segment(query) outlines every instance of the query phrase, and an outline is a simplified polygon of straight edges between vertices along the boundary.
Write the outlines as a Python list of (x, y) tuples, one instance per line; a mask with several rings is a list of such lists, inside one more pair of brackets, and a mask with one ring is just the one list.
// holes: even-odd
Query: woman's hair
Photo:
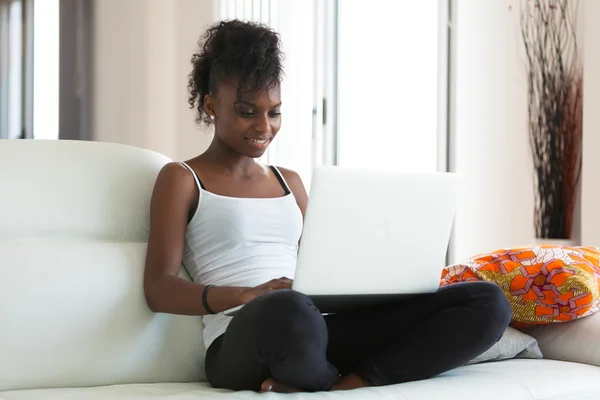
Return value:
[(281, 82), (282, 70), (282, 56), (279, 35), (271, 29), (259, 23), (232, 20), (220, 22), (210, 27), (200, 38), (198, 50), (192, 57), (191, 62), (194, 70), (189, 74), (188, 93), (188, 100), (190, 107), (197, 110), (196, 120), (199, 124), (203, 121), (208, 124), (213, 123), (205, 110), (204, 97), (208, 94), (215, 94), (219, 83), (229, 80), (238, 79), (237, 97), (241, 97), (243, 93), (273, 88)]

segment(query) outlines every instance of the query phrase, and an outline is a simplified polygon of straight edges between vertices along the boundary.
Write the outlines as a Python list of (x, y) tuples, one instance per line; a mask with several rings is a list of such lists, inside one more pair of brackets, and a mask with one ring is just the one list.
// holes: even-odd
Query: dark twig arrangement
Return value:
[(534, 221), (537, 238), (570, 239), (581, 172), (582, 150), (582, 69), (577, 46), (576, 23), (578, 0), (535, 0), (522, 2), (521, 13), (521, 31), (526, 55), (528, 79), (528, 128), (534, 168), (535, 206)]

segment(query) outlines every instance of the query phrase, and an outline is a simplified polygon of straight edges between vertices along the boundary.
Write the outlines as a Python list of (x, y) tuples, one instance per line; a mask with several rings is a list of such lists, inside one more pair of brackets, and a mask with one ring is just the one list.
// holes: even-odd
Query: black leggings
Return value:
[(330, 390), (339, 374), (354, 373), (376, 386), (426, 379), (463, 365), (488, 349), (500, 339), (511, 318), (511, 309), (501, 290), (494, 284), (482, 282), (456, 284), (439, 289), (436, 293), (380, 307), (363, 309), (339, 314), (322, 316), (308, 297), (290, 290), (273, 291), (257, 298), (241, 309), (232, 320), (225, 334), (216, 339), (206, 353), (206, 371), (209, 382), (215, 387), (237, 390), (259, 390), (262, 382), (270, 377), (284, 384), (308, 391)]

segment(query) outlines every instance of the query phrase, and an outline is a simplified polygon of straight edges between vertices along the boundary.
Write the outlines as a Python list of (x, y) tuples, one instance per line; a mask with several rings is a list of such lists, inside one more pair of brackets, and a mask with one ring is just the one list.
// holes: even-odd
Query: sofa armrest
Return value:
[(582, 363), (600, 366), (600, 313), (595, 314), (572, 322), (559, 323), (538, 326), (521, 330), (525, 333), (536, 338), (544, 358)]

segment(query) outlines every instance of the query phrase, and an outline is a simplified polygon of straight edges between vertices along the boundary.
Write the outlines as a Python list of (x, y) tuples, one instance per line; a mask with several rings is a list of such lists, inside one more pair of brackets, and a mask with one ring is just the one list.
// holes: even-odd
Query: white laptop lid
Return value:
[(443, 268), (457, 201), (458, 176), (448, 173), (402, 173), (390, 171), (362, 170), (337, 167), (321, 167), (314, 170), (293, 288), (308, 295), (398, 294), (429, 293), (437, 289)]

